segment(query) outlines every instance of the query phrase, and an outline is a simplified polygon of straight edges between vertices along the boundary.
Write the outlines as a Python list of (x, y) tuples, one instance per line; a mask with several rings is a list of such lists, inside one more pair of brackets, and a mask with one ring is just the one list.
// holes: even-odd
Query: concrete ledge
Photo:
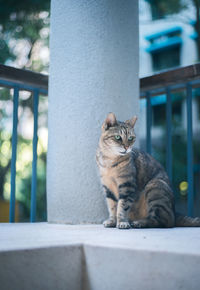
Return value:
[(71, 289), (108, 290), (113, 289), (149, 289), (167, 289), (199, 289), (200, 281), (199, 271), (200, 267), (200, 228), (149, 229), (129, 230), (107, 229), (100, 225), (60, 225), (41, 223), (34, 224), (0, 224), (0, 290), (44, 289)]

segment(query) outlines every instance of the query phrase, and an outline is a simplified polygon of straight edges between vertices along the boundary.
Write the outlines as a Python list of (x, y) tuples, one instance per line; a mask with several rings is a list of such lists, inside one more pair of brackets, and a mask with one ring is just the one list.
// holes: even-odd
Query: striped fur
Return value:
[(102, 131), (96, 156), (97, 163), (100, 171), (101, 181), (105, 192), (109, 213), (109, 218), (104, 223), (105, 227), (117, 227), (121, 229), (126, 229), (131, 227), (136, 228), (153, 228), (157, 227), (166, 228), (177, 226), (200, 226), (200, 218), (191, 218), (175, 213), (174, 200), (174, 196), (170, 184), (169, 179), (163, 167), (152, 157), (148, 154), (133, 147), (135, 140), (134, 126), (137, 119), (136, 116), (125, 122), (117, 121), (114, 113), (109, 113), (102, 127)]

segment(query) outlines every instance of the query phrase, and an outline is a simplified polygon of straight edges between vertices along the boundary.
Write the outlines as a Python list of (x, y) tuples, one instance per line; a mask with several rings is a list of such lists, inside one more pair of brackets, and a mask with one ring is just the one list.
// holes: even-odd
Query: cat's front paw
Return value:
[(131, 228), (131, 226), (129, 222), (118, 222), (117, 227), (117, 228), (122, 229), (127, 229)]
[(103, 223), (104, 227), (116, 227), (116, 221), (113, 219), (107, 219), (109, 220), (105, 220)]

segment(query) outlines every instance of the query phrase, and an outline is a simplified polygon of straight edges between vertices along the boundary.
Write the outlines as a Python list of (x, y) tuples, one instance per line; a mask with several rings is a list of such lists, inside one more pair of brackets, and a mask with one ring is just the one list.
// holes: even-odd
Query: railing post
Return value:
[(37, 181), (37, 146), (38, 138), (37, 134), (38, 126), (38, 111), (39, 95), (39, 91), (37, 88), (33, 93), (34, 111), (34, 124), (33, 143), (33, 153), (32, 170), (32, 174), (31, 193), (31, 213), (30, 220), (31, 222), (35, 222), (36, 218), (36, 199)]
[(166, 104), (166, 109), (167, 127), (167, 134), (166, 151), (166, 167), (169, 178), (172, 184), (172, 129), (172, 106), (171, 95), (171, 91), (169, 87), (167, 87), (166, 90), (167, 103)]
[(192, 120), (192, 87), (190, 83), (187, 83), (186, 89), (187, 95), (186, 94), (187, 104), (187, 169), (188, 189), (188, 215), (191, 216), (193, 215), (194, 200), (193, 191), (193, 139)]
[(18, 114), (18, 107), (19, 91), (19, 87), (17, 86), (14, 87), (13, 106), (13, 120), (12, 139), (12, 149), (11, 168), (11, 184), (10, 203), (9, 218), (9, 222), (14, 222), (15, 220), (15, 198), (16, 178), (16, 167), (17, 147), (17, 134)]
[(146, 120), (146, 130), (147, 134), (146, 145), (146, 150), (150, 155), (152, 150), (151, 138), (151, 134), (152, 118), (152, 113), (151, 100), (151, 96), (149, 91), (147, 91), (146, 96), (147, 103)]

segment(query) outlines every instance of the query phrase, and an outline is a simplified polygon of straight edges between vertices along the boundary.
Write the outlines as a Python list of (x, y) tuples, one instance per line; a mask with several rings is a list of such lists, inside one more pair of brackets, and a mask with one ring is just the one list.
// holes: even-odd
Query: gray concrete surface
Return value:
[(34, 224), (0, 224), (0, 290), (44, 289), (58, 289), (108, 290), (113, 289), (117, 290), (128, 289), (168, 290), (170, 289), (199, 290), (200, 280), (200, 228), (147, 229), (132, 230), (106, 229), (99, 225), (60, 225), (41, 223)]
[(68, 246), (44, 248), (34, 248), (23, 250), (16, 250), (0, 252), (0, 290), (51, 290), (82, 289), (82, 250), (81, 246), (77, 246), (67, 245)]
[(114, 111), (119, 120), (126, 120), (139, 113), (139, 88), (138, 65), (139, 60), (138, 37), (138, 1), (126, 0), (80, 0), (51, 0), (50, 64), (48, 126), (49, 130), (48, 151), (47, 184), (48, 221), (62, 223), (99, 223), (107, 216), (107, 212), (98, 177), (95, 160), (95, 154), (101, 130), (101, 126), (108, 112)]

